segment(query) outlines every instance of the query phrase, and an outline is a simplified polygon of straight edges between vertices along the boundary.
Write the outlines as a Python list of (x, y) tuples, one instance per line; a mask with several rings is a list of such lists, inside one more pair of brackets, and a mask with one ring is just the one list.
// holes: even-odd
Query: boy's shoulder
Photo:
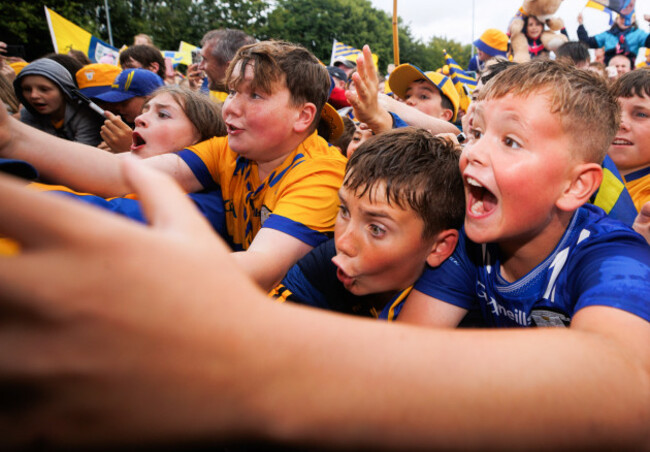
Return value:
[(467, 309), (479, 305), (488, 319), (496, 326), (521, 326), (538, 325), (551, 315), (558, 323), (568, 324), (576, 311), (587, 306), (600, 305), (616, 307), (650, 320), (650, 308), (645, 300), (650, 286), (650, 247), (641, 236), (624, 224), (610, 218), (600, 208), (587, 204), (576, 211), (564, 235), (552, 253), (525, 276), (510, 284), (499, 275), (500, 256), (497, 244), (478, 244), (471, 242), (462, 232), (456, 252), (438, 268), (426, 270), (423, 276), (416, 284), (416, 289), (430, 296)]

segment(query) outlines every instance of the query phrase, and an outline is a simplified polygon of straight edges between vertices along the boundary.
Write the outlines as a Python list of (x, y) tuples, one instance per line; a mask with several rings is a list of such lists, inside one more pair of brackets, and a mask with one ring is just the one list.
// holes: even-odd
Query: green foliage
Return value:
[[(134, 34), (145, 33), (153, 37), (156, 45), (163, 50), (177, 49), (180, 40), (199, 45), (202, 37), (208, 30), (225, 27), (241, 29), (259, 39), (280, 39), (300, 43), (309, 49), (326, 64), (330, 62), (332, 43), (334, 39), (360, 49), (364, 44), (369, 44), (373, 52), (378, 55), (381, 70), (394, 61), (393, 52), (392, 18), (385, 12), (374, 8), (368, 0), (129, 0), (108, 0), (114, 46), (131, 45)], [(53, 50), (44, 12), (44, 4), (104, 41), (109, 41), (104, 0), (0, 1), (0, 17), (12, 19), (0, 22), (0, 39), (10, 44), (25, 44), (30, 60)], [(447, 49), (460, 65), (466, 67), (469, 60), (471, 46), (434, 36), (427, 44), (413, 37), (410, 27), (399, 20), (399, 33), (400, 61), (414, 64), (425, 70), (435, 70), (444, 64), (443, 49)]]

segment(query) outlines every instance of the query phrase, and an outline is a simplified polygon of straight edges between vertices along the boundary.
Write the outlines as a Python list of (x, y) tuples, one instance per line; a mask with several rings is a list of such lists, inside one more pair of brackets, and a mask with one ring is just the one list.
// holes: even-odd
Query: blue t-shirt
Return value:
[(428, 268), (415, 285), (415, 289), (427, 295), (466, 309), (480, 308), (488, 325), (494, 327), (550, 326), (568, 326), (575, 312), (587, 306), (600, 305), (621, 309), (650, 321), (650, 247), (640, 235), (621, 223), (608, 217), (600, 208), (586, 204), (575, 213), (567, 230), (553, 252), (542, 262), (524, 277), (512, 283), (505, 281), (500, 274), (499, 248), (494, 244), (480, 245), (471, 242), (462, 230), (458, 246), (452, 256), (438, 268)]
[(285, 300), (341, 313), (392, 320), (396, 317), (392, 314), (397, 306), (401, 307), (402, 303), (412, 288), (410, 287), (400, 291), (387, 303), (385, 299), (380, 299), (377, 294), (371, 294), (359, 296), (347, 291), (336, 275), (337, 268), (331, 261), (336, 254), (335, 243), (334, 239), (330, 239), (317, 247), (298, 261), (288, 272), (279, 285), (270, 292), (271, 296), (279, 300)]

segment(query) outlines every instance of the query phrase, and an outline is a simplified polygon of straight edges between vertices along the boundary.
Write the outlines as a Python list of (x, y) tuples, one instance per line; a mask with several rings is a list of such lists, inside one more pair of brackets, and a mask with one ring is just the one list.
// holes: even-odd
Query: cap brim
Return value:
[(343, 121), (341, 117), (333, 106), (326, 102), (321, 112), (321, 117), (328, 125), (330, 131), (330, 135), (327, 141), (330, 142), (335, 141), (340, 138), (343, 133), (345, 127)]
[(111, 89), (109, 91), (99, 95), (95, 96), (95, 98), (105, 102), (114, 103), (121, 102), (129, 99), (136, 96), (134, 93), (119, 91)]
[(389, 77), (388, 83), (392, 92), (402, 99), (405, 97), (407, 89), (412, 82), (420, 79), (429, 80), (429, 78), (418, 68), (409, 64), (402, 64), (394, 69), (391, 73)]
[(88, 87), (79, 89), (80, 92), (86, 96), (91, 98), (95, 98), (95, 97), (111, 91), (111, 87), (109, 86), (95, 86), (93, 87)]

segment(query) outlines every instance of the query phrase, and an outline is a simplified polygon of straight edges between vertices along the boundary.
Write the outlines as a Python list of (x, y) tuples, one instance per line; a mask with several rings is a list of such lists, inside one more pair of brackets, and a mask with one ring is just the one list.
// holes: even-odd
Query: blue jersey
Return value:
[(327, 310), (348, 314), (393, 320), (402, 303), (412, 288), (410, 287), (398, 292), (387, 304), (385, 300), (380, 300), (376, 293), (362, 296), (355, 295), (347, 291), (336, 275), (337, 267), (330, 261), (336, 254), (334, 239), (330, 239), (317, 247), (301, 259), (292, 267), (279, 285), (269, 295), (281, 301), (286, 300)]
[(650, 247), (640, 235), (621, 223), (606, 216), (602, 209), (591, 205), (586, 205), (576, 211), (568, 228), (553, 252), (524, 277), (510, 284), (500, 276), (499, 248), (494, 244), (480, 245), (471, 242), (462, 231), (459, 243), (453, 255), (441, 266), (435, 269), (428, 268), (416, 284), (415, 289), (435, 298), (466, 309), (480, 308), (487, 324), (494, 327), (555, 326), (568, 326), (575, 312), (585, 307), (599, 305), (621, 309), (650, 321)]

